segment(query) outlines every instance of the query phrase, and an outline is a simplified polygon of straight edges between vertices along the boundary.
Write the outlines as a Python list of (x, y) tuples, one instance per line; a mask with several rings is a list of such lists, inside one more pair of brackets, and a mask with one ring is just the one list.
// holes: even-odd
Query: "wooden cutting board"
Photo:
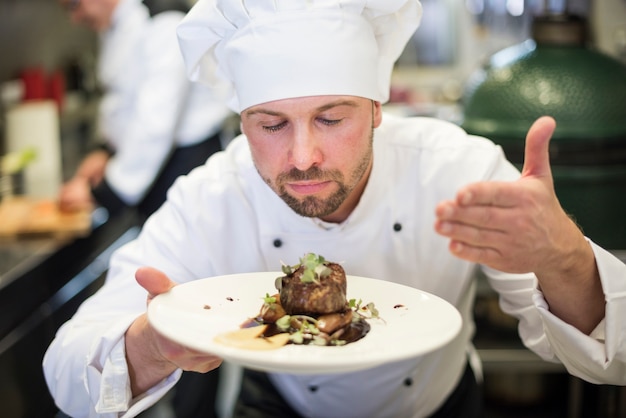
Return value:
[(56, 202), (49, 199), (38, 199), (20, 196), (6, 198), (0, 202), (0, 237), (16, 237), (22, 235), (42, 235), (83, 236), (88, 234), (91, 229), (91, 215), (88, 211), (66, 213), (59, 210)]

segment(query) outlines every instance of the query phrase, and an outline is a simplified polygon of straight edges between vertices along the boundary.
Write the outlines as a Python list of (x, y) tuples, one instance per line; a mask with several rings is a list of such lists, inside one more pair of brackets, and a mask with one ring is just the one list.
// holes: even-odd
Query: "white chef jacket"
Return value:
[[(131, 400), (124, 354), (123, 334), (135, 317), (145, 311), (145, 291), (133, 280), (135, 268), (148, 264), (166, 272), (170, 278), (182, 283), (204, 277), (234, 273), (278, 270), (281, 260), (294, 263), (306, 252), (316, 252), (331, 260), (342, 261), (347, 273), (409, 285), (437, 295), (456, 306), (464, 319), (461, 332), (450, 344), (425, 356), (343, 375), (301, 376), (274, 374), (269, 376), (293, 407), (306, 417), (422, 417), (438, 408), (454, 388), (468, 360), (474, 328), (472, 312), (475, 265), (452, 256), (447, 249), (447, 240), (434, 232), (434, 207), (440, 200), (453, 198), (462, 185), (480, 180), (516, 180), (520, 173), (505, 159), (500, 148), (485, 139), (468, 136), (456, 125), (427, 118), (403, 119), (384, 114), (383, 124), (375, 131), (373, 168), (368, 184), (355, 210), (344, 223), (335, 225), (296, 215), (262, 180), (255, 169), (245, 137), (236, 138), (225, 151), (212, 156), (206, 164), (175, 183), (165, 204), (145, 225), (138, 239), (119, 250), (113, 257), (107, 282), (59, 331), (44, 359), (45, 376), (58, 405), (74, 417), (93, 415), (98, 411), (106, 416), (132, 416), (154, 402), (174, 385), (181, 371), (177, 371), (140, 398)], [(626, 384), (626, 324), (626, 265), (591, 242), (598, 265), (607, 302), (605, 318), (591, 337), (551, 315), (532, 274), (512, 275), (484, 269), (494, 289), (500, 293), (503, 308), (520, 319), (520, 334), (525, 344), (548, 361), (562, 361), (571, 373), (593, 382)], [(402, 384), (408, 376), (413, 379), (411, 387)]]
[(185, 14), (179, 11), (165, 11), (151, 18), (147, 7), (138, 0), (122, 0), (114, 10), (111, 27), (100, 36), (100, 54), (98, 62), (98, 77), (103, 86), (104, 92), (99, 109), (98, 134), (115, 153), (106, 168), (105, 176), (107, 183), (120, 199), (130, 206), (138, 203), (148, 190), (174, 147), (191, 145), (201, 142), (217, 133), (230, 112), (225, 104), (225, 88), (220, 86), (211, 89), (198, 83), (191, 83), (187, 78), (176, 34), (176, 28)]

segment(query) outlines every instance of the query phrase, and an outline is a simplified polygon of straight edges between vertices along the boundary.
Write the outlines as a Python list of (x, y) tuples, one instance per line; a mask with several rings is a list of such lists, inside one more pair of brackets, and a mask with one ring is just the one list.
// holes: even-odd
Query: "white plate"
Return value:
[(421, 355), (442, 347), (457, 335), (461, 327), (461, 316), (453, 306), (437, 296), (409, 287), (384, 281), (348, 275), (348, 299), (361, 299), (364, 305), (370, 302), (374, 303), (382, 320), (370, 319), (371, 330), (364, 338), (353, 343), (337, 347), (287, 345), (276, 350), (258, 351), (230, 347), (213, 341), (216, 335), (238, 329), (241, 324), (258, 313), (266, 293), (275, 294), (274, 280), (283, 274), (279, 272), (264, 272), (221, 276), (199, 280), (176, 286), (172, 290), (153, 299), (148, 308), (148, 320), (161, 333), (171, 339), (196, 350), (215, 354), (232, 363), (257, 370), (304, 374), (322, 374), (354, 371)]

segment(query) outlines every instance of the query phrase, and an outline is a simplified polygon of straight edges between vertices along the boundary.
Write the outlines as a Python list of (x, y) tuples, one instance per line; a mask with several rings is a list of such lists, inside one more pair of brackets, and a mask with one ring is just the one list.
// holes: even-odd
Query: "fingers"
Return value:
[[(460, 207), (447, 202), (455, 208), (450, 214), (439, 217), (434, 224), (436, 232), (449, 239), (448, 250), (457, 257), (469, 261), (490, 266), (494, 268), (515, 273), (528, 271), (525, 255), (530, 253), (534, 248), (533, 228), (528, 225), (527, 219), (520, 216), (518, 210), (505, 210), (495, 207)], [(514, 255), (519, 253), (519, 257)], [(446, 206), (445, 202), (442, 206)]]
[(497, 210), (501, 207), (494, 205), (470, 204), (466, 205), (461, 205), (451, 201), (445, 201), (438, 204), (435, 211), (436, 216), (439, 221), (445, 224), (452, 223), (452, 222), (462, 224), (472, 225), (489, 229), (499, 229), (497, 226), (509, 221), (510, 212), (507, 211)]
[(162, 355), (179, 368), (189, 371), (204, 373), (219, 367), (222, 362), (222, 359), (216, 356), (191, 349), (167, 340), (161, 336), (160, 347)]
[(537, 266), (528, 264), (534, 260), (541, 260), (534, 243), (546, 241), (546, 235), (561, 216), (562, 211), (554, 192), (549, 159), (549, 142), (556, 126), (554, 119), (546, 116), (537, 120), (529, 130), (526, 140), (525, 159), (521, 177), (515, 181), (501, 182), (484, 181), (470, 184), (460, 189), (454, 200), (442, 202), (436, 208), (435, 230), (450, 240), (449, 248), (452, 253), (461, 258), (512, 272), (530, 271)]
[(161, 358), (173, 365), (184, 370), (205, 373), (218, 367), (221, 363), (222, 359), (214, 355), (187, 347), (173, 341), (162, 335), (150, 325), (149, 321), (145, 315), (143, 317), (143, 326), (148, 327), (150, 333), (144, 333), (144, 335), (149, 335), (152, 340), (158, 354), (155, 358)]
[(459, 205), (464, 206), (478, 205), (487, 206), (497, 206), (505, 208), (515, 207), (520, 204), (522, 195), (519, 187), (510, 187), (515, 183), (522, 185), (528, 180), (538, 180), (537, 185), (552, 193), (554, 189), (551, 172), (549, 154), (549, 143), (556, 126), (554, 119), (546, 116), (538, 119), (530, 128), (526, 139), (524, 163), (521, 176), (518, 182), (480, 182), (467, 185), (458, 192), (456, 200)]
[(465, 247), (470, 246), (483, 250), (491, 250), (497, 252), (493, 243), (503, 242), (506, 238), (506, 226), (516, 221), (509, 216), (514, 216), (514, 212), (500, 210), (496, 207), (480, 206), (470, 206), (464, 207), (456, 205), (452, 202), (442, 202), (437, 206), (435, 228), (436, 232), (451, 239), (450, 250), (456, 254), (462, 250), (461, 243), (465, 244)]
[(506, 208), (514, 207), (518, 204), (519, 198), (518, 192), (515, 188), (511, 188), (511, 182), (480, 182), (470, 184), (464, 187), (457, 193), (456, 202), (459, 206), (464, 207), (478, 206), (485, 207), (492, 206)]
[(550, 163), (549, 158), (549, 143), (556, 127), (556, 123), (554, 119), (545, 115), (535, 121), (529, 130), (526, 137), (524, 163), (522, 171), (522, 177), (530, 176), (541, 177), (551, 177)]
[(89, 185), (86, 181), (80, 178), (74, 178), (62, 186), (59, 191), (58, 199), (59, 207), (63, 212), (69, 212), (83, 210), (91, 210), (94, 206)]
[(449, 251), (457, 257), (465, 260), (488, 265), (491, 260), (497, 260), (502, 258), (502, 253), (495, 248), (483, 247), (478, 247), (469, 245), (460, 241), (451, 240), (449, 246)]
[[(219, 366), (222, 360), (214, 355), (199, 352), (183, 346), (162, 336), (151, 326), (145, 313), (135, 320), (125, 333), (125, 341), (126, 355), (132, 392), (134, 396), (145, 392), (179, 368), (186, 370), (198, 372), (207, 372)], [(149, 277), (155, 277), (152, 273), (157, 271), (151, 268), (152, 272), (143, 271), (140, 275), (142, 279)]]
[(136, 281), (145, 289), (148, 291), (150, 299), (159, 294), (167, 292), (177, 284), (171, 280), (161, 271), (151, 267), (141, 267), (136, 271), (135, 276)]

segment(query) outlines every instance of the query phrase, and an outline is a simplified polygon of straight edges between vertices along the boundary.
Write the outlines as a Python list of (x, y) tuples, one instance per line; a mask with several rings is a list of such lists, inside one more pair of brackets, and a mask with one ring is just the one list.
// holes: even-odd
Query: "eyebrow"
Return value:
[[(343, 99), (335, 101), (323, 105), (315, 109), (318, 112), (325, 111), (338, 106), (344, 106), (357, 107), (358, 105), (357, 101), (346, 99)], [(256, 114), (262, 114), (272, 116), (284, 116), (283, 112), (279, 112), (261, 107), (253, 108), (249, 110), (244, 111), (244, 114), (247, 118)]]

